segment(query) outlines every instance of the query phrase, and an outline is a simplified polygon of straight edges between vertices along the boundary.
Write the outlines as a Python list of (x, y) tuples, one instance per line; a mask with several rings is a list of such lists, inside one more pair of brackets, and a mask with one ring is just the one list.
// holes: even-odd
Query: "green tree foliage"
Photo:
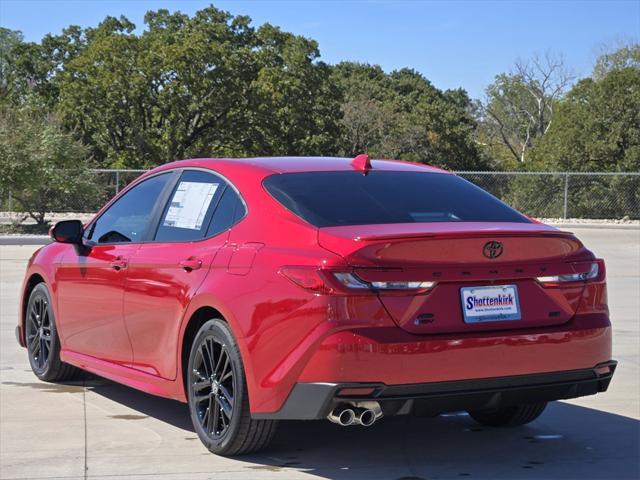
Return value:
[(246, 116), (247, 129), (244, 135), (244, 152), (255, 155), (329, 155), (337, 153), (336, 139), (339, 135), (340, 92), (330, 80), (331, 70), (329, 66), (317, 60), (320, 56), (317, 42), (285, 32), (266, 23), (256, 31), (258, 49), (255, 60), (258, 68), (256, 77), (250, 81), (250, 104)]
[(0, 194), (4, 199), (11, 192), (14, 202), (14, 208), (35, 220), (40, 227), (46, 226), (45, 216), (47, 212), (66, 207), (73, 204), (85, 206), (90, 209), (96, 208), (102, 200), (95, 190), (87, 170), (89, 164), (88, 149), (76, 140), (71, 134), (64, 131), (59, 121), (53, 115), (43, 116), (41, 112), (26, 105), (20, 109), (3, 108), (0, 112)]
[(61, 79), (59, 108), (68, 128), (77, 130), (86, 144), (93, 146), (96, 158), (107, 166), (146, 167), (184, 157), (307, 154), (329, 154), (335, 151), (334, 137), (337, 133), (338, 91), (329, 84), (329, 67), (317, 61), (319, 53), (315, 42), (282, 31), (267, 24), (256, 30), (252, 28), (248, 17), (236, 17), (209, 6), (192, 17), (163, 10), (148, 13), (145, 19), (148, 28), (139, 36), (132, 33), (133, 25), (123, 20), (108, 19), (92, 32), (91, 39), (84, 51), (66, 64)]
[[(610, 71), (600, 81), (589, 78), (581, 80), (568, 93), (556, 111), (553, 125), (532, 152), (531, 170), (577, 171), (640, 172), (640, 68), (628, 67)], [(632, 176), (618, 177), (574, 177), (570, 190), (569, 204), (572, 208), (570, 215), (591, 218), (616, 218), (626, 215), (632, 218), (640, 218), (640, 178)], [(614, 197), (606, 193), (614, 190), (620, 193)]]
[(483, 110), (482, 126), (484, 142), (492, 155), (508, 163), (516, 162), (524, 163), (530, 150), (534, 147), (538, 140), (544, 136), (552, 124), (554, 110), (572, 80), (572, 76), (566, 71), (562, 57), (555, 56), (547, 52), (544, 56), (535, 55), (528, 61), (520, 60), (516, 62), (514, 71), (509, 74), (501, 74), (496, 76), (494, 81), (486, 90), (487, 97)]
[(342, 153), (349, 156), (366, 151), (376, 157), (403, 159), (428, 163), (452, 169), (481, 168), (486, 167), (479, 154), (474, 138), (476, 124), (473, 115), (473, 104), (464, 90), (440, 91), (420, 74), (411, 69), (403, 69), (387, 74), (378, 66), (348, 62), (335, 66), (334, 78), (343, 92), (342, 117)]
[(15, 49), (23, 43), (23, 35), (19, 32), (10, 30), (0, 26), (0, 103), (4, 104), (16, 96), (16, 81), (15, 70), (13, 62), (16, 57)]
[(533, 168), (554, 169), (564, 171), (640, 171), (640, 68), (625, 68), (612, 71), (599, 81), (588, 78), (579, 81), (568, 93), (565, 98), (558, 106), (554, 119), (554, 123), (545, 137), (541, 140), (533, 154)]
[(602, 80), (610, 71), (619, 70), (627, 68), (640, 68), (640, 44), (636, 43), (630, 43), (615, 50), (605, 53), (598, 58), (595, 64), (592, 75), (594, 80)]
[(451, 168), (486, 168), (475, 141), (476, 125), (472, 102), (463, 90), (440, 91), (416, 71), (405, 69), (386, 74), (379, 67), (346, 62), (333, 68), (321, 62), (317, 43), (266, 24), (254, 29), (248, 17), (232, 15), (210, 6), (192, 16), (160, 10), (146, 13), (144, 32), (135, 34), (135, 25), (125, 18), (108, 17), (96, 27), (83, 29), (72, 25), (58, 35), (48, 35), (39, 43), (25, 43), (17, 32), (2, 31), (2, 55), (12, 59), (1, 64), (11, 66), (1, 85), (12, 85), (11, 102), (18, 106), (26, 102), (40, 105), (43, 111), (55, 111), (67, 130), (88, 147), (98, 166), (144, 168), (180, 158), (208, 156), (293, 155), (353, 155), (365, 151), (373, 155), (425, 162)]
[[(25, 42), (20, 33), (0, 27), (0, 109), (2, 116), (2, 165), (6, 167), (0, 189), (31, 192), (51, 182), (53, 168), (86, 168), (89, 156), (96, 167), (144, 168), (180, 158), (214, 156), (293, 155), (355, 155), (364, 151), (375, 157), (403, 159), (429, 163), (451, 169), (639, 170), (639, 46), (633, 43), (599, 57), (592, 78), (581, 80), (567, 93), (573, 80), (560, 57), (548, 54), (517, 62), (511, 72), (495, 76), (483, 104), (471, 100), (463, 89), (441, 91), (420, 74), (408, 68), (386, 73), (378, 66), (345, 61), (333, 67), (321, 62), (317, 42), (267, 24), (255, 28), (247, 16), (235, 16), (210, 6), (190, 16), (161, 10), (148, 12), (141, 34), (127, 18), (108, 17), (96, 27), (69, 26), (59, 34), (45, 36), (40, 43)], [(531, 196), (558, 188), (549, 182), (534, 184), (528, 178), (502, 185), (494, 192), (521, 205)], [(612, 186), (571, 189), (586, 198)], [(74, 191), (64, 175), (58, 179), (69, 196)], [(561, 205), (540, 205), (542, 214), (561, 209)], [(23, 195), (25, 202), (40, 202), (36, 196)], [(61, 196), (51, 190), (52, 202)], [(30, 146), (29, 135), (37, 140)]]

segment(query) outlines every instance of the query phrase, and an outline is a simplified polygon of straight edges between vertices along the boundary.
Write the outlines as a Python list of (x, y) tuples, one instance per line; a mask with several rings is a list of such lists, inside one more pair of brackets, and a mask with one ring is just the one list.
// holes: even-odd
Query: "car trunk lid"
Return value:
[[(378, 297), (396, 323), (404, 329), (413, 333), (443, 333), (527, 328), (560, 324), (569, 320), (577, 309), (584, 286), (576, 283), (560, 288), (546, 288), (537, 281), (536, 277), (576, 273), (588, 270), (593, 255), (571, 234), (546, 225), (534, 223), (508, 223), (448, 222), (328, 227), (319, 229), (319, 245), (342, 256), (353, 269), (354, 273), (364, 281), (436, 281), (435, 287), (426, 292), (410, 295), (405, 292), (378, 291)], [(520, 316), (518, 320), (503, 320), (466, 323), (463, 313), (462, 289), (492, 287), (507, 286), (506, 291), (517, 294)]]

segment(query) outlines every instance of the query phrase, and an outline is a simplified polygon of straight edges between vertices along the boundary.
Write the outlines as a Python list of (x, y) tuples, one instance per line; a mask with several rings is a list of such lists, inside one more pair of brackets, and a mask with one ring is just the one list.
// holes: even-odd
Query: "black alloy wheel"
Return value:
[(185, 376), (190, 414), (194, 428), (203, 444), (212, 452), (216, 454), (230, 456), (255, 452), (266, 447), (274, 436), (278, 421), (253, 419), (250, 412), (247, 385), (242, 360), (238, 346), (228, 324), (223, 319), (212, 319), (203, 324), (194, 339)]
[(201, 428), (210, 436), (217, 439), (221, 438), (227, 432), (233, 416), (234, 408), (234, 394), (235, 388), (233, 371), (226, 346), (213, 336), (203, 338), (197, 350), (194, 364), (190, 374), (190, 383), (192, 391), (192, 397)]
[(45, 283), (39, 283), (31, 291), (25, 312), (24, 332), (29, 361), (33, 372), (41, 380), (51, 382), (70, 380), (76, 377), (80, 371), (71, 365), (64, 363), (60, 360), (60, 341), (50, 294)]
[(36, 374), (45, 371), (51, 356), (52, 344), (52, 320), (51, 308), (48, 298), (42, 292), (38, 291), (31, 298), (28, 306), (26, 322), (26, 341), (31, 365)]

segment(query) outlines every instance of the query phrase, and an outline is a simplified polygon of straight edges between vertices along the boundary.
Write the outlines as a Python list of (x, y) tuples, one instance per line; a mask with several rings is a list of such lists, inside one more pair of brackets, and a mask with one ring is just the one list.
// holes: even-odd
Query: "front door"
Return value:
[(139, 248), (152, 221), (156, 205), (172, 174), (164, 173), (146, 179), (125, 192), (118, 198), (95, 220), (85, 228), (85, 247), (72, 246), (63, 256), (57, 270), (58, 322), (64, 326), (59, 330), (64, 332), (63, 349), (99, 358), (111, 362), (128, 365), (132, 362), (132, 348), (123, 318), (124, 287), (129, 268), (129, 263), (135, 251)]

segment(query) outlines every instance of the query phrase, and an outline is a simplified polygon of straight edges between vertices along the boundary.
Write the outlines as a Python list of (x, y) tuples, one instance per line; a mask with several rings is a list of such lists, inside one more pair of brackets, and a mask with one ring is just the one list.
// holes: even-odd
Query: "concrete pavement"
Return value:
[(184, 404), (154, 397), (94, 376), (72, 385), (43, 384), (31, 373), (25, 351), (17, 346), (13, 331), (17, 316), (18, 292), (26, 262), (35, 246), (0, 246), (0, 479), (196, 479), (383, 479), (388, 480), (470, 478), (537, 479), (632, 479), (640, 475), (640, 230), (621, 230), (572, 228), (588, 246), (607, 261), (610, 305), (614, 327), (614, 357), (621, 362), (608, 393), (567, 402), (554, 402), (538, 421), (520, 429), (487, 429), (479, 426), (463, 413), (428, 419), (401, 417), (384, 419), (369, 428), (342, 428), (327, 422), (292, 422), (282, 425), (271, 450), (236, 460), (217, 457), (205, 450), (194, 433)]

